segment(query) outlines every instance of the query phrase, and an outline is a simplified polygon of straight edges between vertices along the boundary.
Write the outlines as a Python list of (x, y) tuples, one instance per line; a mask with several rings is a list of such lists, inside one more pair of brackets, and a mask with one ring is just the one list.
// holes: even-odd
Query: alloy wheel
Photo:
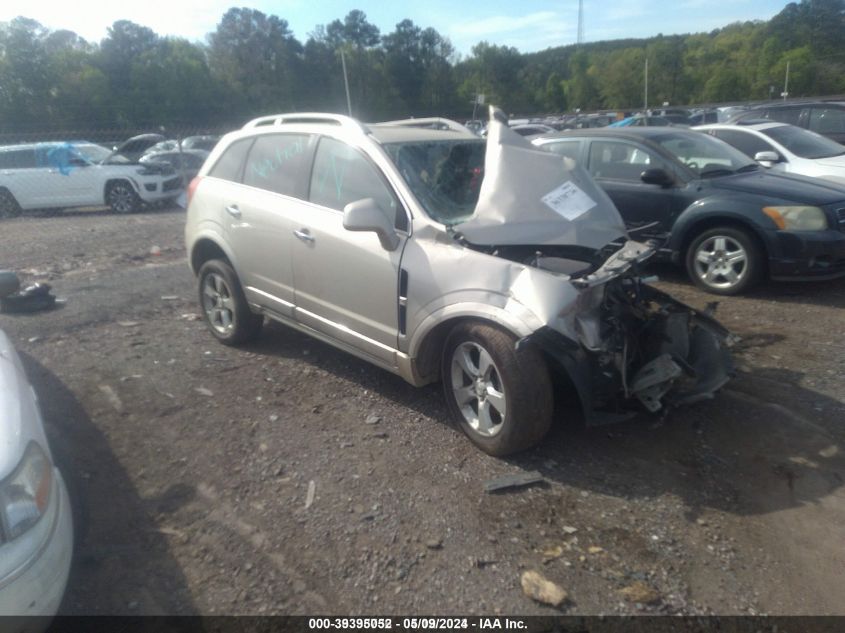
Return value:
[(223, 335), (229, 334), (234, 325), (234, 311), (235, 307), (231, 291), (222, 275), (215, 273), (210, 273), (203, 279), (202, 294), (203, 308), (208, 322), (214, 330)]
[(457, 406), (468, 425), (478, 434), (485, 437), (492, 437), (498, 434), (504, 425), (507, 407), (507, 400), (500, 372), (489, 353), (482, 346), (470, 341), (462, 343), (455, 348), (451, 361), (451, 386)]
[(700, 244), (694, 255), (694, 263), (695, 273), (704, 284), (710, 287), (724, 290), (732, 288), (741, 283), (747, 275), (749, 270), (749, 255), (745, 248), (736, 240), (731, 237), (722, 235), (714, 235)]

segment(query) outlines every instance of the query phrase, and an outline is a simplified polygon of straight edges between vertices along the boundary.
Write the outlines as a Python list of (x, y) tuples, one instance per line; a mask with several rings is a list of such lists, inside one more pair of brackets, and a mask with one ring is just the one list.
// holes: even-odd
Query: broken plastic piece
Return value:
[(2, 298), (12, 294), (18, 291), (20, 287), (20, 280), (14, 272), (10, 271), (0, 271), (0, 298)]
[(527, 486), (545, 481), (544, 477), (537, 470), (523, 473), (505, 475), (488, 480), (483, 485), (484, 491), (489, 493), (510, 488)]

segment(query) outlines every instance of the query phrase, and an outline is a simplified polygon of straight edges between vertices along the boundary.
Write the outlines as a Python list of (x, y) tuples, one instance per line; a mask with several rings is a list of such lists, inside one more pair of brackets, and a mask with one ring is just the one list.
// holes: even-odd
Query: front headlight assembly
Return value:
[(2, 540), (10, 541), (22, 535), (35, 525), (48, 508), (53, 472), (51, 461), (45, 451), (36, 442), (30, 442), (19, 464), (13, 473), (0, 484), (0, 523), (2, 523)]
[(772, 219), (780, 230), (797, 231), (811, 231), (824, 230), (828, 228), (828, 221), (823, 209), (813, 206), (767, 206), (762, 209), (765, 214)]

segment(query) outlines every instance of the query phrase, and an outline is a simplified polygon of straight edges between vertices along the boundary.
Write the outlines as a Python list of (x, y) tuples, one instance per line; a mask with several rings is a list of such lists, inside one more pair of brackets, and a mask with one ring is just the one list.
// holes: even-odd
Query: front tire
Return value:
[(516, 339), (511, 335), (494, 327), (475, 322), (464, 322), (455, 327), (446, 340), (441, 366), (445, 397), (452, 416), (462, 430), (474, 444), (490, 455), (505, 456), (534, 446), (545, 436), (551, 425), (553, 406), (552, 384), (547, 365), (539, 351), (529, 345), (516, 350)]
[(6, 189), (0, 189), (0, 218), (13, 217), (17, 217), (21, 212), (21, 208), (19, 204), (12, 193)]
[(254, 339), (260, 334), (263, 324), (263, 316), (251, 312), (236, 274), (227, 262), (220, 260), (209, 260), (201, 267), (198, 276), (198, 285), (199, 299), (204, 320), (211, 333), (222, 343), (228, 345), (237, 345)]
[(692, 241), (686, 255), (686, 268), (691, 279), (699, 287), (708, 292), (721, 295), (734, 295), (742, 293), (759, 281), (764, 268), (763, 253), (754, 238), (745, 230), (731, 227), (718, 227), (703, 232)]
[(137, 194), (130, 184), (126, 181), (121, 180), (111, 183), (108, 188), (106, 195), (106, 201), (113, 212), (121, 214), (131, 213), (137, 211), (140, 207), (141, 201)]

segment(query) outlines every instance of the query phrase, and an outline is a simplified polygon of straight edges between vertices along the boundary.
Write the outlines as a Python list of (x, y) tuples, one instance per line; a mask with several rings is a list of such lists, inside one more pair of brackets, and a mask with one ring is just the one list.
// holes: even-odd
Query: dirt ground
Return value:
[[(540, 448), (506, 461), (483, 455), (449, 424), (439, 385), (417, 390), (400, 379), (284, 327), (270, 324), (259, 341), (239, 350), (218, 345), (199, 320), (194, 281), (185, 261), (182, 210), (162, 210), (121, 217), (98, 211), (0, 222), (0, 268), (14, 268), (26, 281), (49, 281), (65, 304), (54, 311), (28, 315), (0, 315), (0, 325), (18, 345), (40, 398), (57, 455), (74, 489), (79, 529), (75, 561), (62, 612), (68, 614), (549, 614), (558, 612), (523, 595), (519, 576), (536, 569), (569, 593), (559, 612), (574, 614), (845, 614), (845, 282), (768, 284), (747, 297), (722, 300), (717, 315), (743, 339), (735, 353), (740, 374), (713, 400), (672, 412), (663, 421), (647, 416), (620, 425), (581, 429), (576, 421), (562, 421)], [(537, 470), (545, 483), (497, 494), (484, 493), (483, 483), (494, 477)], [(711, 301), (670, 268), (660, 267), (661, 285), (697, 308)]]

